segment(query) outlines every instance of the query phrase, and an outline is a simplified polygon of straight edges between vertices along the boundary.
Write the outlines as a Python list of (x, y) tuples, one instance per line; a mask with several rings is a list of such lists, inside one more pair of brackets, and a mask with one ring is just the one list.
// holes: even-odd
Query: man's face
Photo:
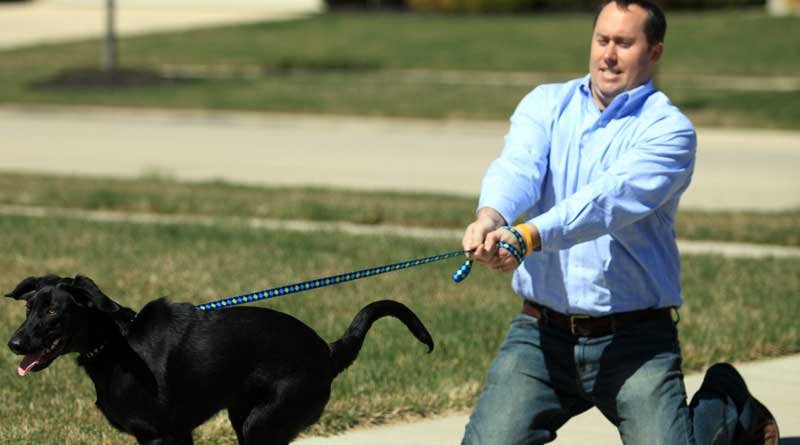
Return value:
[(644, 31), (644, 27), (648, 11), (637, 5), (630, 5), (626, 11), (613, 2), (605, 6), (599, 15), (593, 32), (590, 56), (590, 68), (592, 96), (596, 104), (603, 110), (619, 94), (642, 85), (651, 77), (655, 66), (663, 51), (663, 43), (659, 42), (651, 47), (648, 43)]

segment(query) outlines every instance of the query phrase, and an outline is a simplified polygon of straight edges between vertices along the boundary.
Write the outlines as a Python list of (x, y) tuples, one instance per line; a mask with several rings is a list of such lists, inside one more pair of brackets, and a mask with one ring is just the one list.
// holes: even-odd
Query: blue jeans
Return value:
[(521, 313), (512, 322), (507, 336), (489, 371), (486, 384), (467, 426), (462, 445), (529, 445), (546, 443), (555, 439), (557, 430), (572, 417), (595, 406), (618, 428), (623, 444), (731, 444), (739, 414), (731, 399), (715, 393), (696, 394), (691, 405), (687, 405), (681, 365), (681, 357), (676, 327), (670, 320), (647, 321), (628, 326), (610, 335), (599, 337), (576, 337), (548, 325), (540, 326), (536, 318)]

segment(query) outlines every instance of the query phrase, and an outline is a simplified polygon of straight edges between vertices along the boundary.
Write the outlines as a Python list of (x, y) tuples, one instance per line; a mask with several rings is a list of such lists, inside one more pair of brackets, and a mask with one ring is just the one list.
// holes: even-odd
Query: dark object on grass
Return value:
[(401, 320), (418, 340), (433, 350), (433, 341), (428, 331), (412, 311), (400, 303), (387, 300), (372, 303), (361, 309), (340, 340), (328, 344), (308, 326), (289, 315), (265, 308), (241, 307), (212, 312), (196, 311), (193, 305), (172, 303), (163, 298), (148, 302), (139, 313), (118, 304), (102, 293), (91, 279), (78, 275), (74, 279), (55, 276), (28, 277), (6, 296), (27, 302), (27, 319), (9, 342), (10, 350), (24, 357), (18, 369), (20, 375), (43, 370), (62, 354), (79, 352), (78, 362), (95, 384), (98, 407), (114, 427), (135, 437), (143, 445), (192, 445), (192, 430), (222, 409), (227, 409), (239, 443), (245, 445), (286, 445), (303, 429), (319, 419), (329, 398), (332, 380), (356, 359), (366, 334), (375, 320), (390, 315)]
[(406, 0), (325, 0), (327, 7), (332, 10), (372, 10), (387, 9), (396, 10), (405, 9), (406, 5)]
[(168, 85), (184, 84), (198, 82), (198, 79), (194, 79), (166, 76), (156, 71), (132, 69), (121, 69), (110, 71), (106, 71), (99, 69), (90, 69), (70, 69), (62, 71), (50, 78), (35, 82), (31, 86), (35, 89), (102, 89), (125, 88)]

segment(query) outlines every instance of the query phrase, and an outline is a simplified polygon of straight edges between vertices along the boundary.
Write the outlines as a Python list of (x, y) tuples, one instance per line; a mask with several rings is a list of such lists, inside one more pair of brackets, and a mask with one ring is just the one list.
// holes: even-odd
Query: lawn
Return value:
[[(362, 224), (438, 228), (463, 229), (474, 215), (477, 198), (419, 193), (369, 192), (296, 187), (292, 188), (230, 184), (221, 182), (187, 183), (172, 181), (167, 178), (113, 179), (49, 176), (0, 172), (0, 205), (11, 205), (171, 215), (188, 215), (227, 218), (256, 218), (329, 222), (340, 221)], [(706, 240), (800, 246), (800, 209), (763, 213), (752, 211), (713, 211), (681, 210), (677, 218), (677, 233), (681, 239)]]
[[(538, 83), (575, 77), (586, 71), (591, 15), (461, 16), (399, 14), (329, 14), (290, 22), (256, 24), (121, 39), (120, 50), (124, 67), (159, 70), (168, 65), (190, 66), (222, 65), (239, 72), (255, 70), (257, 75), (244, 78), (208, 78), (160, 85), (110, 89), (105, 88), (43, 89), (32, 86), (65, 70), (98, 66), (101, 42), (93, 41), (0, 51), (0, 104), (83, 104), (136, 107), (160, 107), (252, 110), (446, 118), (506, 119), (520, 98)], [(751, 76), (765, 84), (776, 75), (795, 78), (800, 70), (800, 17), (773, 18), (753, 11), (671, 14), (666, 55), (658, 74), (658, 84), (700, 125), (800, 128), (800, 91), (742, 91), (725, 87), (725, 82), (712, 82), (713, 90), (696, 82), (698, 76)], [(529, 72), (541, 74), (535, 78), (510, 81), (508, 76)]]
[[(219, 225), (214, 226), (106, 223), (0, 215), (0, 248), (5, 254), (0, 260), (0, 289), (10, 290), (23, 277), (47, 273), (91, 275), (111, 297), (137, 310), (148, 300), (165, 294), (176, 301), (200, 302), (303, 280), (453, 250), (453, 241), (421, 240), (383, 236), (350, 236), (332, 232), (298, 234)], [(393, 298), (410, 305), (428, 326), (436, 342), (436, 350), (429, 356), (399, 323), (384, 319), (374, 326), (356, 363), (336, 380), (332, 400), (315, 433), (331, 433), (359, 425), (388, 422), (465, 410), (472, 405), (483, 381), (485, 371), (520, 303), (509, 291), (508, 278), (477, 268), (466, 282), (456, 285), (449, 278), (459, 261), (454, 260), (272, 300), (259, 304), (287, 312), (310, 324), (328, 341), (338, 338), (359, 308), (376, 299)], [(800, 333), (795, 323), (800, 314), (800, 259), (754, 260), (701, 256), (685, 257), (683, 282), (686, 304), (681, 313), (681, 339), (686, 370), (696, 370), (717, 360), (750, 360), (800, 351)], [(0, 443), (60, 444), (65, 443), (117, 444), (123, 441), (93, 407), (93, 387), (71, 358), (62, 358), (47, 370), (20, 379), (14, 371), (19, 359), (3, 347), (0, 353), (0, 398), (5, 401), (0, 407)], [(22, 304), (3, 298), (0, 302), (0, 334), (7, 339), (25, 316)], [(233, 444), (233, 435), (222, 416), (197, 431), (197, 438), (208, 444)]]

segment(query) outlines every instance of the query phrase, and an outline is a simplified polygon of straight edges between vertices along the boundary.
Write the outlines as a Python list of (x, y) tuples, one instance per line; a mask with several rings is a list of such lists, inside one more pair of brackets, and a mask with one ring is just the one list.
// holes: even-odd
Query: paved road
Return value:
[[(281, 19), (322, 11), (323, 0), (118, 0), (116, 11), (118, 35), (123, 36), (159, 31), (187, 29), (195, 27)], [(105, 0), (31, 0), (23, 2), (0, 2), (0, 49), (42, 43), (101, 37), (105, 31)]]
[[(507, 123), (486, 121), (433, 121), (267, 114), (141, 111), (76, 108), (28, 110), (0, 108), (0, 169), (66, 174), (134, 176), (155, 172), (186, 180), (220, 179), (249, 183), (291, 185), (310, 184), (360, 189), (448, 192), (476, 197), (485, 167), (499, 153)], [(686, 208), (771, 210), (800, 207), (800, 132), (699, 129), (699, 150), (694, 181), (682, 202)]]

